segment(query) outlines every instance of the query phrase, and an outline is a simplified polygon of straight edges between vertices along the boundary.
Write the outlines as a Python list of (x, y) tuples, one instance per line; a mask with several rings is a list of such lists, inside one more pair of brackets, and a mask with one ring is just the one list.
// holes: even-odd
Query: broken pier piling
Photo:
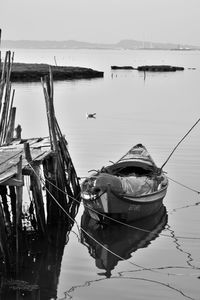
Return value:
[[(55, 226), (61, 228), (59, 224), (70, 227), (78, 211), (80, 200), (80, 188), (77, 175), (67, 147), (67, 142), (62, 133), (55, 116), (53, 101), (53, 76), (50, 68), (49, 75), (42, 78), (42, 87), (44, 92), (49, 130), (49, 136), (45, 137), (39, 137), (26, 139), (21, 137), (21, 128), (19, 124), (15, 131), (15, 121), (16, 109), (13, 105), (14, 93), (10, 79), (10, 75), (12, 71), (12, 63), (13, 59), (9, 51), (6, 56), (0, 83), (0, 125), (1, 129), (0, 134), (0, 190), (0, 261), (4, 262), (5, 270), (6, 273), (12, 265), (18, 265), (16, 257), (19, 257), (22, 241), (27, 239), (27, 235), (33, 234), (48, 239), (50, 235), (50, 229)], [(15, 246), (13, 249), (13, 242)]]

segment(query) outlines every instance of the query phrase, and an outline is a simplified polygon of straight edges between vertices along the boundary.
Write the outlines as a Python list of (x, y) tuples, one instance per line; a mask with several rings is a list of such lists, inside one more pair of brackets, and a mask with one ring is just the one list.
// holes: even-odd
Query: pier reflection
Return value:
[(75, 217), (78, 211), (79, 204), (78, 202), (67, 211), (71, 218), (66, 219), (65, 224), (62, 219), (53, 224), (47, 226), (47, 232), (45, 237), (40, 235), (34, 230), (28, 230), (23, 227), (23, 231), (21, 234), (19, 253), (16, 253), (15, 245), (14, 243), (11, 252), (12, 256), (16, 256), (15, 263), (8, 268), (8, 266), (4, 260), (0, 256), (0, 299), (19, 300), (50, 300), (57, 299), (57, 288), (59, 280), (62, 259), (65, 246), (68, 242), (68, 237), (72, 227), (73, 227)]
[(128, 228), (126, 225), (118, 224), (113, 222), (108, 225), (103, 226), (95, 220), (90, 217), (86, 212), (83, 213), (81, 221), (81, 242), (88, 248), (90, 255), (95, 259), (96, 267), (106, 272), (98, 273), (100, 275), (104, 275), (109, 278), (111, 276), (112, 272), (120, 260), (128, 260), (137, 249), (146, 247), (156, 238), (157, 238), (167, 223), (167, 216), (166, 209), (163, 205), (158, 212), (152, 216), (130, 223)]

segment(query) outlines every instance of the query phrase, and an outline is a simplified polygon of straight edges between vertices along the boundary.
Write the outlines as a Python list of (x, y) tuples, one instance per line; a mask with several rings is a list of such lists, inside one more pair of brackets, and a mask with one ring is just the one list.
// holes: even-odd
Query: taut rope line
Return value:
[(197, 190), (189, 187), (171, 178), (167, 176), (168, 179), (172, 181), (185, 188), (194, 192), (198, 194), (200, 194), (200, 191)]
[[(143, 229), (120, 221), (112, 218), (108, 216), (105, 217), (117, 223), (133, 229), (136, 229), (145, 232), (154, 234), (152, 233), (154, 232), (147, 230)], [(77, 199), (69, 195), (64, 191), (62, 190), (47, 179), (45, 178), (49, 183), (60, 191), (65, 194), (70, 198), (76, 202), (80, 203)], [(192, 237), (176, 236), (176, 237), (180, 239), (193, 240), (200, 240), (200, 237)], [(34, 169), (32, 167), (30, 163), (29, 164), (33, 171), (39, 179), (43, 183), (46, 190), (44, 179), (38, 176), (38, 174), (36, 174)], [(163, 234), (161, 233), (158, 235), (170, 238), (172, 237), (169, 235)], [(90, 208), (92, 211), (97, 212), (94, 209)], [(103, 214), (98, 212), (100, 215), (104, 216)], [(62, 207), (59, 203), (57, 204), (61, 207)], [(64, 211), (63, 207), (62, 210)], [(85, 207), (87, 207), (86, 204)]]
[[(52, 198), (56, 203), (69, 218), (75, 223), (80, 235), (80, 229), (90, 238), (93, 240), (103, 248), (107, 251), (121, 260), (127, 262), (135, 267), (141, 268), (144, 271), (152, 271), (150, 272), (158, 273), (169, 276), (169, 275), (178, 276), (183, 275), (184, 277), (184, 274), (165, 273), (161, 272), (160, 272), (151, 268), (147, 268), (137, 264), (130, 261), (128, 261), (119, 255), (112, 251), (108, 248), (102, 244), (97, 240), (93, 237), (85, 230), (80, 226), (78, 225), (77, 221), (70, 216), (67, 212), (59, 203), (56, 199), (46, 187), (45, 185), (44, 187), (49, 194), (50, 194)], [(41, 180), (41, 178), (35, 173), (38, 177), (44, 184), (44, 180)], [(35, 170), (31, 167), (33, 170), (35, 172)]]
[(171, 153), (168, 157), (166, 161), (165, 160), (165, 164), (164, 162), (161, 168), (162, 171), (163, 168), (169, 160), (172, 155), (180, 144), (187, 136), (198, 123), (200, 121), (200, 117), (190, 129), (183, 137), (177, 144)]

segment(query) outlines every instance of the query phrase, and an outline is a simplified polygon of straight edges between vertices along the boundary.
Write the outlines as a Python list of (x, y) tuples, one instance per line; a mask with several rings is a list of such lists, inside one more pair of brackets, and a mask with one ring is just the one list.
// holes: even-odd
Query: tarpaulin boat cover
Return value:
[(126, 193), (133, 196), (138, 196), (150, 193), (154, 191), (157, 187), (157, 182), (149, 177), (145, 176), (138, 176), (118, 177), (113, 175), (107, 174), (100, 174), (97, 178), (94, 184), (94, 187), (97, 188), (101, 189), (102, 191), (106, 191), (109, 185), (111, 190), (116, 193)]
[(145, 176), (135, 177), (137, 176), (132, 176), (128, 177), (121, 177), (120, 179), (122, 184), (122, 188), (125, 193), (130, 194), (133, 196), (138, 196), (147, 194), (152, 193), (155, 189), (157, 185), (155, 181), (155, 180)]

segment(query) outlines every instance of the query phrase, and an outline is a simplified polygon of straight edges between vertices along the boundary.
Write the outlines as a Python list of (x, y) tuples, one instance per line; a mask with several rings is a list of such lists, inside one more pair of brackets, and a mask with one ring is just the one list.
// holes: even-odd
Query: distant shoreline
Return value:
[(83, 49), (92, 50), (174, 50), (181, 51), (196, 50), (200, 50), (200, 46), (187, 45), (183, 44), (165, 43), (159, 43), (143, 41), (129, 40), (123, 40), (117, 43), (113, 44), (91, 43), (72, 40), (62, 41), (42, 41), (34, 40), (36, 41), (26, 40), (1, 40), (1, 49), (10, 49), (14, 48), (29, 49), (63, 49), (68, 50), (66, 49), (77, 50)]

